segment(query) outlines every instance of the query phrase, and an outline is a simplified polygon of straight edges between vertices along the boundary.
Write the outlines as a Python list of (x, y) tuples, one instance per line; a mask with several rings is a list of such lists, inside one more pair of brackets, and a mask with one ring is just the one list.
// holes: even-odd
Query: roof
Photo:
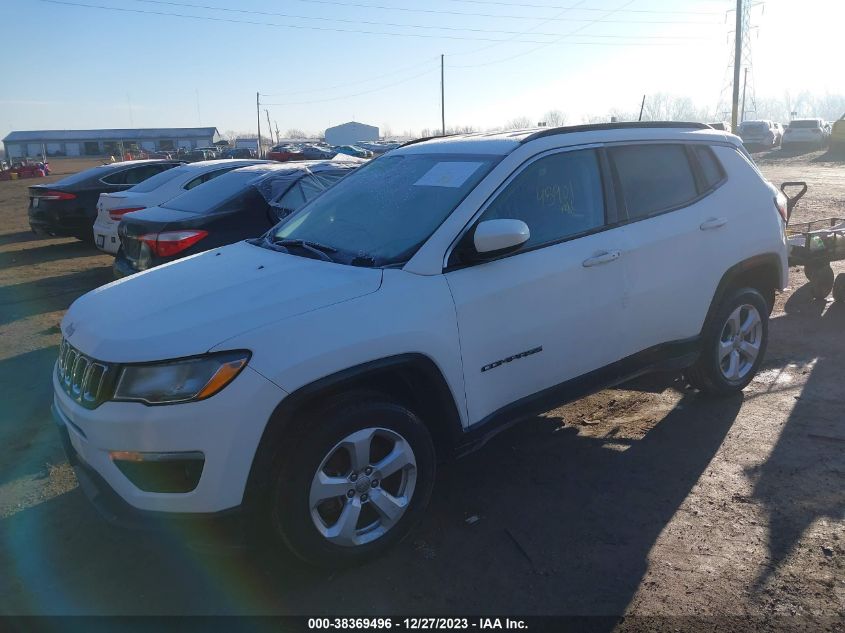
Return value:
[[(724, 132), (718, 131), (703, 123), (687, 122), (626, 122), (569, 126), (550, 128), (543, 127), (495, 132), (460, 134), (420, 139), (406, 143), (397, 150), (412, 153), (458, 152), (468, 154), (506, 155), (522, 144), (545, 137), (602, 132), (610, 133), (609, 138), (621, 140), (628, 137), (632, 140), (646, 139), (657, 130), (661, 130), (660, 137), (667, 138), (693, 133), (724, 141), (725, 137)], [(591, 139), (584, 142), (595, 142), (600, 139)]]
[(310, 171), (316, 173), (332, 169), (340, 169), (357, 167), (365, 161), (328, 159), (326, 160), (296, 161), (279, 162), (269, 161), (264, 163), (238, 168), (237, 171), (244, 172), (252, 171), (258, 173), (262, 173), (274, 171)]
[(53, 141), (119, 140), (132, 140), (155, 139), (164, 137), (187, 138), (199, 137), (204, 138), (212, 137), (219, 132), (216, 127), (195, 127), (191, 128), (155, 128), (123, 129), (71, 130), (12, 131), (2, 140), (6, 142)]
[(378, 127), (373, 125), (363, 123), (354, 121), (350, 121), (326, 128), (326, 131), (342, 128), (353, 126), (358, 126), (365, 127), (373, 129), (378, 129)]

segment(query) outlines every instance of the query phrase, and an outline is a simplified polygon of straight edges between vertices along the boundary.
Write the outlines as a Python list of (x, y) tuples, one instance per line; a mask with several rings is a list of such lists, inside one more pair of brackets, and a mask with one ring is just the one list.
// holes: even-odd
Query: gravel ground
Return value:
[[(26, 186), (34, 181), (0, 182), (0, 565), (0, 614), (354, 614), (417, 613), (627, 615), (619, 629), (712, 630), (734, 616), (729, 628), (837, 630), (845, 614), (845, 410), (842, 381), (845, 371), (845, 305), (812, 301), (802, 273), (794, 269), (772, 315), (770, 347), (764, 369), (742, 396), (713, 402), (688, 391), (676, 375), (657, 376), (603, 392), (535, 418), (496, 437), (483, 450), (440, 469), (431, 508), (421, 526), (392, 553), (364, 568), (328, 573), (304, 568), (282, 552), (222, 545), (213, 535), (172, 531), (154, 536), (110, 528), (96, 516), (77, 487), (49, 419), (50, 375), (63, 312), (76, 296), (110, 280), (110, 258), (72, 239), (35, 239), (26, 224)], [(806, 180), (811, 189), (796, 211), (795, 221), (845, 214), (845, 168), (822, 152), (792, 155), (776, 151), (754, 155), (764, 173), (773, 181)], [(54, 163), (59, 173), (80, 169), (79, 160)]]

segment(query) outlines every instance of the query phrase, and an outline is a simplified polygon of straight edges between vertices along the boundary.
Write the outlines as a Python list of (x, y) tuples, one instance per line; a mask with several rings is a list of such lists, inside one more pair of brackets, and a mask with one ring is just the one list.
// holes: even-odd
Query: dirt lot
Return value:
[[(772, 316), (770, 346), (764, 370), (740, 398), (710, 402), (685, 389), (676, 376), (663, 376), (607, 391), (541, 416), (498, 436), (482, 450), (440, 470), (431, 508), (421, 526), (387, 557), (361, 568), (328, 574), (304, 568), (285, 554), (209, 544), (203, 535), (171, 532), (155, 537), (109, 528), (90, 509), (65, 461), (49, 415), (50, 379), (63, 312), (77, 296), (111, 279), (110, 259), (71, 239), (38, 239), (27, 230), (25, 187), (35, 181), (0, 182), (0, 570), (0, 614), (359, 614), (554, 614), (654, 616), (659, 620), (631, 619), (621, 626), (633, 629), (656, 622), (676, 628), (705, 627), (701, 619), (735, 615), (761, 629), (802, 627), (834, 629), (845, 615), (845, 391), (845, 305), (811, 301), (803, 275), (796, 269)], [(811, 188), (794, 219), (845, 214), (845, 164), (816, 153), (794, 155), (772, 152), (755, 156), (772, 181), (807, 179)], [(79, 161), (55, 162), (58, 173), (79, 169)]]

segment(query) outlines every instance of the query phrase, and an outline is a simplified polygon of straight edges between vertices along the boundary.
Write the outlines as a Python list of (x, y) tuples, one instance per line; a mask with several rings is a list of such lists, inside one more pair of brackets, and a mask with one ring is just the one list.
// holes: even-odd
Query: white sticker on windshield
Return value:
[(416, 182), (413, 184), (416, 186), (431, 186), (457, 188), (463, 185), (470, 176), (481, 166), (482, 162), (460, 162), (448, 161), (437, 163)]

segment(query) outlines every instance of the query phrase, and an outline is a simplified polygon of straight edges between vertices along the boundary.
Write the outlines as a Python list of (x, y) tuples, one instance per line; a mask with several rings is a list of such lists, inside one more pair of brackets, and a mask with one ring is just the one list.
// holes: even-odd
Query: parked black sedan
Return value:
[(28, 212), (29, 224), (33, 231), (38, 235), (71, 236), (84, 241), (93, 241), (92, 227), (97, 215), (97, 202), (101, 193), (111, 193), (125, 190), (159, 173), (183, 163), (173, 160), (137, 160), (103, 165), (76, 173), (53, 183), (29, 186), (30, 198)]
[(232, 170), (161, 205), (125, 214), (117, 230), (122, 244), (113, 265), (114, 276), (119, 278), (160, 265), (173, 260), (252, 237), (258, 237), (357, 167), (358, 163), (343, 161), (306, 162), (260, 164)]

